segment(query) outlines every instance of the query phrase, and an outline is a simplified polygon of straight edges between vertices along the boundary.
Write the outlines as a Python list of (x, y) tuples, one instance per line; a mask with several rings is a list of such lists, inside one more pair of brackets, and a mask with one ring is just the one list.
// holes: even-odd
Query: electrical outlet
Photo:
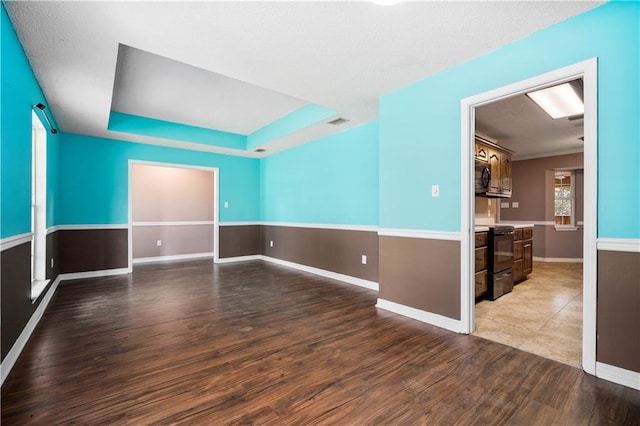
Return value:
[(162, 240), (157, 240), (157, 247), (163, 246), (162, 245)]
[(273, 247), (274, 245), (273, 241), (270, 241), (270, 247)]
[(228, 208), (229, 206), (229, 204), (226, 200), (224, 203), (224, 208)]
[(440, 194), (439, 189), (439, 185), (432, 185), (432, 197), (439, 197)]
[(53, 256), (50, 260), (50, 267), (53, 268), (54, 266), (54, 260)]
[(364, 263), (366, 266), (367, 262), (367, 257), (366, 255), (362, 255), (361, 257), (361, 261), (363, 265)]

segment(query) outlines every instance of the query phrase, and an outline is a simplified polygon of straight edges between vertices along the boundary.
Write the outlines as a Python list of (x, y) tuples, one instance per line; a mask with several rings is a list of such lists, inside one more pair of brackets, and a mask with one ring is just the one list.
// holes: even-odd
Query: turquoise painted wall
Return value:
[(289, 222), (364, 225), (377, 225), (378, 187), (378, 122), (372, 122), (262, 159), (261, 166), (262, 194), (262, 220), (269, 222)]
[(109, 118), (108, 129), (110, 130), (146, 136), (158, 137), (175, 140), (242, 150), (246, 150), (246, 136), (228, 132), (171, 122), (113, 111), (111, 111)]
[[(0, 9), (0, 40), (2, 54), (0, 58), (0, 221), (0, 238), (31, 232), (31, 172), (32, 106), (40, 102), (47, 105), (46, 100), (34, 75), (6, 12), (3, 5)], [(55, 206), (57, 183), (58, 136), (47, 133), (48, 157), (47, 164), (47, 226), (52, 225), (55, 221)], [(50, 110), (48, 110), (49, 118), (55, 122)]]
[[(220, 210), (220, 221), (258, 221), (260, 216), (260, 167), (258, 159), (254, 159), (178, 149), (70, 134), (62, 134), (60, 143), (59, 188), (57, 225), (92, 224), (126, 224), (128, 220), (128, 159), (219, 168)], [(229, 203), (229, 208), (222, 208), (225, 201)]]
[[(384, 96), (380, 100), (379, 112), (380, 192), (379, 214), (381, 227), (450, 231), (460, 231), (461, 184), (460, 173), (460, 102), (464, 98), (595, 57), (599, 59), (598, 188), (598, 236), (615, 238), (640, 238), (640, 95), (639, 78), (640, 2), (612, 2), (538, 32), (524, 39)], [(430, 196), (431, 184), (440, 184), (441, 197), (435, 199)]]
[(251, 150), (271, 141), (295, 132), (329, 118), (337, 114), (335, 110), (314, 104), (309, 104), (269, 124), (254, 132), (247, 137), (247, 149)]

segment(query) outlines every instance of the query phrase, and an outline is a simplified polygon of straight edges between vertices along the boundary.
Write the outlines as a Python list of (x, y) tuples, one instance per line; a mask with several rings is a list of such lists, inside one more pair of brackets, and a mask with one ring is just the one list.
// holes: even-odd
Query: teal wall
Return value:
[(246, 150), (246, 136), (237, 134), (161, 120), (112, 111), (111, 110), (109, 118), (108, 129), (115, 131), (182, 141), (222, 147), (242, 150)]
[[(461, 99), (598, 56), (599, 123), (598, 131), (598, 236), (616, 238), (640, 238), (640, 129), (639, 48), (640, 4), (636, 2), (612, 2), (548, 28), (493, 52), (381, 97), (379, 107), (380, 193), (379, 213), (381, 227), (418, 229), (442, 231), (460, 231), (461, 184), (460, 171), (460, 107)], [(440, 184), (440, 198), (431, 198), (431, 184)]]
[(335, 110), (315, 104), (308, 104), (293, 112), (259, 129), (251, 134), (247, 138), (247, 149), (252, 150), (268, 142), (295, 132), (329, 118), (337, 114)]
[[(3, 5), (0, 9), (1, 52), (0, 63), (1, 82), (0, 94), (0, 238), (31, 232), (31, 172), (32, 106), (40, 102), (48, 105), (34, 75), (6, 12)], [(56, 221), (54, 217), (57, 185), (58, 136), (48, 132), (47, 137), (48, 162), (47, 167), (48, 180), (47, 191), (47, 226), (51, 225)], [(50, 110), (47, 110), (49, 118), (53, 120)]]
[[(258, 159), (254, 159), (178, 149), (70, 134), (61, 134), (59, 158), (58, 225), (93, 224), (126, 224), (128, 220), (128, 159), (219, 168), (220, 210), (220, 221), (258, 221), (260, 213), (260, 165)], [(229, 208), (222, 208), (225, 201), (229, 203)]]
[(378, 185), (378, 122), (373, 122), (264, 158), (261, 164), (262, 198), (262, 220), (269, 222), (290, 222), (365, 225), (377, 225)]

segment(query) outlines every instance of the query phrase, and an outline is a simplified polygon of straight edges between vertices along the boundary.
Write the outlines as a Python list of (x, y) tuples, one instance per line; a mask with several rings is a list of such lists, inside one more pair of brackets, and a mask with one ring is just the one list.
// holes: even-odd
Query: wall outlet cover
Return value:
[(432, 197), (439, 197), (440, 192), (439, 191), (439, 185), (432, 185)]
[(270, 247), (273, 247), (274, 245), (273, 241), (270, 241)]
[(163, 246), (162, 245), (162, 240), (157, 240), (157, 247)]
[(226, 200), (224, 203), (224, 208), (228, 208), (229, 206), (229, 204)]
[(367, 264), (367, 257), (366, 255), (362, 255), (361, 260), (362, 264)]
[(519, 202), (512, 202), (512, 208), (519, 208)]

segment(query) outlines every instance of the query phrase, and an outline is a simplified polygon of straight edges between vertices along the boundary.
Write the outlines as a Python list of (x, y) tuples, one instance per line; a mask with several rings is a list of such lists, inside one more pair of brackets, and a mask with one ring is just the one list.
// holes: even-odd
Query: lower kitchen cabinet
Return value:
[(514, 283), (517, 283), (527, 279), (527, 275), (532, 272), (533, 260), (533, 228), (521, 228), (514, 231), (514, 252), (513, 275)]
[(487, 257), (488, 253), (487, 244), (487, 240), (488, 232), (477, 232), (475, 235), (475, 295), (476, 301), (488, 291), (487, 280), (487, 269), (488, 261)]
[(475, 295), (476, 299), (484, 295), (488, 289), (487, 280), (487, 269), (475, 273)]

